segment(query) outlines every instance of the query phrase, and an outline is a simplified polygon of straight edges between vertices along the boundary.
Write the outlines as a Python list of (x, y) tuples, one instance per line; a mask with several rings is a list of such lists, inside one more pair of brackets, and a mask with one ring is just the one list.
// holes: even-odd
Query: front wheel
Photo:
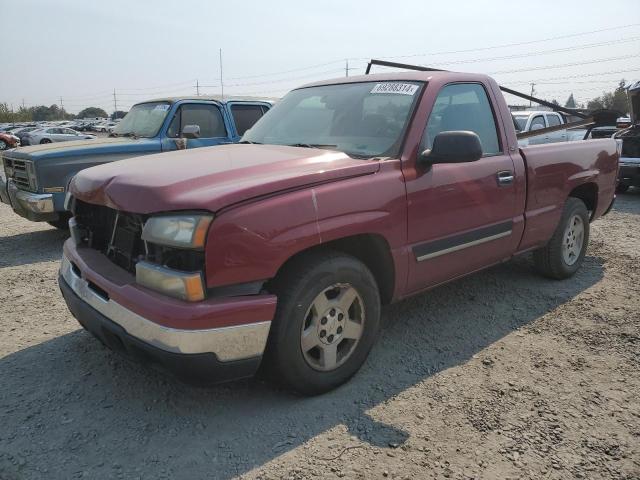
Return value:
[(0, 151), (6, 150), (8, 147), (7, 143), (5, 141), (1, 140), (0, 141)]
[(44, 138), (38, 143), (43, 144), (47, 144), (51, 143), (51, 140), (47, 138)]
[(274, 281), (271, 289), (278, 297), (278, 306), (271, 330), (265, 360), (265, 366), (274, 378), (292, 390), (309, 395), (319, 394), (337, 387), (354, 375), (363, 364), (378, 334), (380, 323), (380, 296), (374, 277), (365, 265), (353, 257), (338, 253), (313, 253), (298, 258), (285, 268)]
[(582, 263), (587, 249), (589, 237), (589, 215), (586, 206), (580, 199), (569, 197), (564, 207), (561, 219), (551, 239), (546, 246), (534, 252), (534, 262), (538, 270), (545, 276), (556, 279), (564, 279), (572, 276), (578, 270)]

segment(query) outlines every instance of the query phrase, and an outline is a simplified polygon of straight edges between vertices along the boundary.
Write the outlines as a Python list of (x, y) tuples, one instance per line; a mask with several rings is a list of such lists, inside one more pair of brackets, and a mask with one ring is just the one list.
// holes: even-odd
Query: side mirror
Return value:
[(540, 130), (546, 127), (543, 127), (545, 126), (538, 124), (534, 124), (536, 125), (531, 126), (530, 131), (535, 131)]
[(200, 137), (200, 129), (199, 125), (185, 125), (183, 128), (181, 137), (186, 138), (190, 138), (194, 139)]
[(478, 161), (482, 156), (482, 148), (479, 137), (476, 133), (469, 131), (448, 131), (437, 134), (434, 139), (432, 148), (428, 149), (421, 153), (418, 160), (421, 165), (428, 166), (438, 163), (460, 163)]

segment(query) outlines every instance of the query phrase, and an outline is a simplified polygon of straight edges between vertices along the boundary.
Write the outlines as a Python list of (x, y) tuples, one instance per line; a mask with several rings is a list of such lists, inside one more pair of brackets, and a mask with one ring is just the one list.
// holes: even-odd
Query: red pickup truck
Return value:
[(553, 279), (568, 279), (581, 265), (587, 248), (590, 222), (607, 213), (614, 200), (619, 153), (615, 140), (609, 139), (518, 147), (513, 119), (496, 82), (485, 75), (445, 72), (408, 72), (337, 79), (305, 86), (289, 93), (244, 136), (241, 144), (166, 153), (111, 163), (81, 171), (71, 183), (71, 238), (65, 243), (59, 283), (69, 308), (82, 325), (111, 348), (169, 369), (184, 379), (217, 381), (253, 375), (260, 365), (288, 387), (309, 395), (330, 390), (349, 379), (362, 365), (378, 334), (382, 306), (530, 251), (540, 272)]

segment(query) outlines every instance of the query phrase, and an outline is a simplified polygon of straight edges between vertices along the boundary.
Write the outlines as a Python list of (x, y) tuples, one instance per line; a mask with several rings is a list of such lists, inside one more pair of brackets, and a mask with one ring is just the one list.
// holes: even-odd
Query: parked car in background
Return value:
[[(91, 166), (137, 156), (179, 149), (188, 149), (237, 142), (243, 133), (270, 109), (272, 104), (269, 100), (230, 99), (220, 100), (214, 97), (194, 97), (166, 98), (141, 103), (134, 105), (109, 138), (94, 139), (71, 143), (67, 146), (37, 144), (54, 142), (53, 138), (32, 133), (31, 146), (3, 156), (4, 167), (7, 172), (7, 183), (0, 183), (0, 198), (11, 205), (16, 213), (32, 221), (46, 221), (59, 228), (66, 228), (68, 216), (64, 206), (64, 199), (70, 180), (78, 171)], [(58, 127), (44, 129), (57, 131)]]
[(93, 131), (98, 132), (106, 132), (110, 131), (111, 128), (116, 126), (116, 124), (111, 122), (107, 123), (95, 124), (93, 127)]
[(4, 132), (0, 132), (0, 152), (11, 148), (15, 148), (21, 145), (19, 137), (9, 133)]
[(59, 284), (69, 308), (81, 325), (113, 349), (170, 369), (185, 379), (210, 382), (252, 375), (260, 366), (289, 388), (307, 395), (334, 389), (357, 372), (375, 342), (380, 326), (381, 306), (531, 251), (538, 270), (555, 280), (571, 277), (583, 263), (588, 243), (590, 222), (607, 213), (613, 204), (619, 153), (614, 139), (519, 147), (511, 114), (496, 82), (485, 75), (429, 71), (350, 77), (315, 83), (290, 92), (243, 136), (241, 144), (156, 155), (99, 166), (82, 171), (71, 181), (71, 238), (64, 245)]
[(620, 160), (620, 167), (618, 189), (618, 193), (626, 192), (630, 186), (640, 187), (640, 80), (628, 86), (628, 93), (631, 106), (631, 112), (629, 120), (630, 126), (616, 133), (613, 137), (622, 142), (622, 152)]
[(41, 127), (35, 126), (31, 126), (29, 127), (24, 127), (18, 130), (15, 134), (20, 140), (22, 146), (30, 145), (29, 140), (29, 133), (36, 130), (40, 128)]
[(92, 135), (78, 132), (72, 129), (64, 127), (48, 127), (46, 128), (33, 130), (27, 133), (27, 137), (29, 145), (44, 144), (58, 142), (63, 142), (77, 140), (87, 140), (96, 139), (95, 135)]
[[(527, 132), (534, 131), (549, 127), (558, 126), (566, 123), (563, 117), (559, 113), (550, 111), (518, 111), (513, 113), (513, 118), (518, 132)], [(568, 141), (567, 130), (560, 130), (555, 132), (549, 132), (541, 135), (519, 140), (519, 145), (524, 146), (548, 143), (563, 142)]]

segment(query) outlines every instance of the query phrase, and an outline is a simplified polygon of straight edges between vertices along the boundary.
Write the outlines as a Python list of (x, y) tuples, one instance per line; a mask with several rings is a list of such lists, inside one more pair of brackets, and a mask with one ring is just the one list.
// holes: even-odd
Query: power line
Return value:
[(613, 61), (634, 58), (640, 57), (640, 55), (637, 54), (631, 55), (603, 58), (589, 61), (561, 64), (541, 66), (521, 69), (498, 71), (490, 73), (492, 75), (514, 73), (524, 72), (529, 71), (542, 70), (575, 66)]

